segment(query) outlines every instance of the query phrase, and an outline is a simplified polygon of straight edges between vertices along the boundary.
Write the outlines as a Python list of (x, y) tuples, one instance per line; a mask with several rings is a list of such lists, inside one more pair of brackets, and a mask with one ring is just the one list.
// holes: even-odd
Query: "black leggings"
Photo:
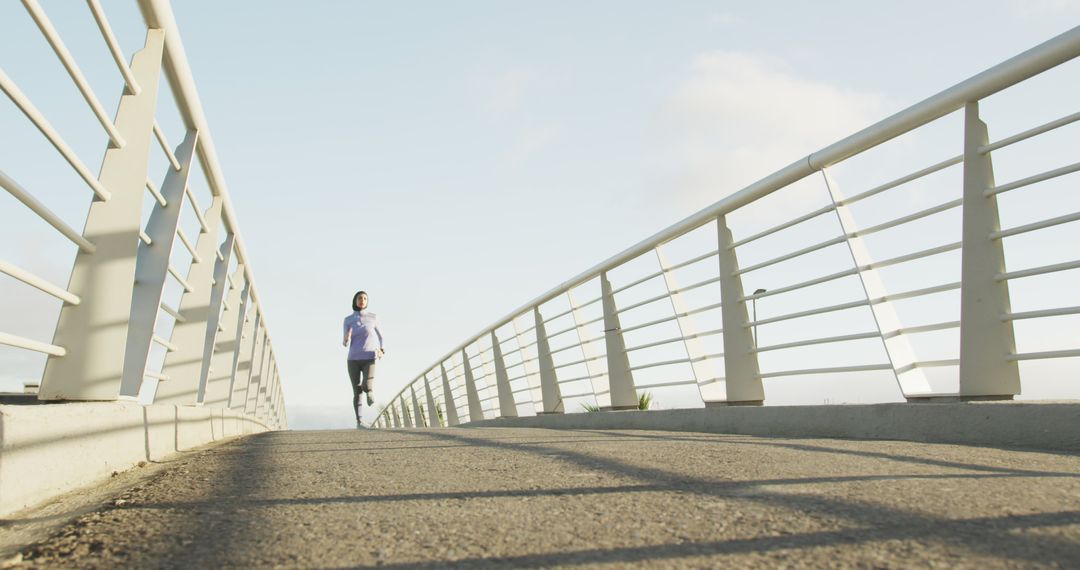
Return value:
[(361, 392), (370, 392), (373, 387), (373, 383), (376, 367), (374, 358), (364, 360), (347, 360), (348, 371), (353, 391), (353, 406), (358, 420), (360, 417), (361, 401), (360, 396)]

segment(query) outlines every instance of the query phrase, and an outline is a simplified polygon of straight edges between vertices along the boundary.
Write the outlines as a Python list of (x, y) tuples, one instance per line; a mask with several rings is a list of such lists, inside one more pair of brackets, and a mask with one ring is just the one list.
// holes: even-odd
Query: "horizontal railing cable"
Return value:
[(861, 365), (818, 368), (802, 369), (763, 373), (758, 376), (762, 379), (785, 376), (805, 375), (854, 372), (885, 370), (892, 370), (891, 364), (872, 364), (870, 365)]
[(92, 253), (96, 250), (95, 246), (78, 232), (60, 218), (15, 181), (0, 171), (0, 186), (6, 190), (16, 199), (25, 205), (42, 219), (79, 247), (83, 252)]
[(202, 263), (202, 257), (197, 252), (195, 247), (182, 229), (178, 227), (176, 233), (176, 235), (184, 246), (189, 252), (192, 258), (195, 263)]
[(168, 206), (168, 202), (160, 192), (156, 185), (148, 177), (145, 183), (146, 188), (160, 205), (163, 208)]
[(1013, 354), (1008, 356), (1006, 360), (1014, 361), (1040, 359), (1061, 358), (1080, 357), (1080, 349), (1072, 349), (1068, 350), (1061, 350)]
[(784, 343), (754, 348), (752, 352), (762, 352), (822, 344), (874, 338), (879, 338), (881, 335), (877, 331), (871, 332), (825, 337)]
[(999, 185), (984, 191), (984, 196), (992, 196), (1020, 188), (1040, 182), (1049, 180), (1078, 171), (1080, 171), (1080, 161), (1072, 164), (1031, 176), (1009, 183), (1003, 185)]
[(1064, 262), (1049, 265), (1014, 271), (999, 274), (995, 276), (995, 281), (1003, 281), (1020, 278), (1034, 276), (1080, 268), (1080, 260), (1076, 261)]
[(7, 75), (0, 68), (0, 88), (32, 122), (76, 172), (90, 187), (101, 201), (111, 199), (111, 193), (102, 186), (95, 176), (63, 139), (51, 124), (30, 101)]
[(1044, 124), (993, 143), (979, 147), (977, 151), (981, 154), (985, 154), (1027, 139), (1059, 128), (1080, 120), (1080, 111), (1067, 116)]
[(774, 317), (756, 320), (747, 322), (742, 326), (749, 328), (758, 325), (762, 325), (805, 317), (861, 307), (870, 305), (870, 301), (866, 299), (856, 301), (832, 305), (785, 314)]
[(1003, 230), (995, 231), (990, 234), (990, 239), (998, 239), (1021, 234), (1037, 230), (1073, 222), (1080, 221), (1080, 212), (1077, 212), (1056, 217)]
[(730, 250), (789, 228), (827, 213), (831, 212), (835, 209), (835, 205), (831, 204), (813, 211), (745, 238), (735, 241), (727, 246)]
[(124, 147), (125, 142), (92, 89), (89, 83), (61, 38), (59, 34), (41, 7), (36, 0), (22, 0), (28, 12), (54, 51), (98, 121), (105, 130), (113, 144), (118, 148)]
[(191, 207), (201, 227), (202, 232), (208, 232), (208, 225), (201, 207), (196, 197), (189, 186), (185, 186), (185, 195), (187, 196), (187, 200)]
[(175, 309), (163, 302), (159, 304), (160, 309), (174, 318), (177, 322), (182, 323), (186, 322), (187, 319), (183, 316)]
[(66, 303), (77, 306), (80, 302), (80, 298), (61, 287), (53, 284), (42, 278), (26, 270), (0, 259), (0, 272), (8, 275), (47, 294), (62, 300)]
[(0, 344), (55, 356), (65, 356), (66, 350), (62, 347), (42, 342), (29, 339), (8, 333), (0, 332)]
[(800, 249), (793, 252), (742, 268), (735, 272), (736, 275), (740, 275), (761, 269), (785, 261), (824, 249), (833, 246), (845, 243), (848, 238), (845, 236), (840, 236)]
[(906, 327), (886, 332), (882, 334), (883, 338), (888, 339), (903, 335), (938, 331), (959, 328), (961, 322), (957, 321), (944, 322), (910, 327)]
[(896, 179), (839, 201), (838, 205), (850, 205), (865, 199), (902, 185), (919, 179), (963, 162), (963, 155), (958, 155), (942, 161), (920, 170)]
[(1000, 315), (1002, 321), (1061, 316), (1080, 314), (1080, 306), (1067, 307), (1021, 312), (1012, 312)]
[(121, 50), (118, 42), (109, 24), (104, 12), (98, 0), (87, 0), (87, 3), (111, 54), (126, 84), (129, 91), (134, 95), (138, 95), (141, 90)]

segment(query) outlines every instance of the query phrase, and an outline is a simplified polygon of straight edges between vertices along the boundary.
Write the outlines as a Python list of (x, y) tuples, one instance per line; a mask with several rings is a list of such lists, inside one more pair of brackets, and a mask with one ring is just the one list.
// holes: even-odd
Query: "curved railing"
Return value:
[[(36, 25), (109, 140), (98, 177), (65, 137), (81, 138), (82, 133), (62, 134), (10, 76), (0, 69), (0, 88), (58, 154), (50, 159), (68, 164), (93, 197), (81, 232), (53, 208), (70, 211), (68, 199), (42, 197), (50, 175), (39, 167), (0, 163), (0, 186), (26, 208), (5, 208), (0, 219), (9, 229), (30, 224), (24, 220), (35, 215), (78, 249), (66, 288), (15, 263), (0, 260), (0, 272), (53, 298), (58, 302), (31, 315), (27, 320), (57, 323), (52, 339), (33, 338), (9, 327), (22, 327), (13, 314), (0, 316), (0, 344), (15, 350), (43, 355), (41, 362), (13, 356), (25, 369), (41, 369), (39, 400), (96, 401), (135, 399), (144, 403), (189, 404), (231, 409), (253, 415), (271, 427), (284, 428), (287, 424), (278, 366), (253, 274), (172, 11), (166, 0), (139, 0), (138, 5), (145, 23), (145, 44), (128, 62), (98, 0), (86, 0), (91, 16), (116, 67), (116, 88), (122, 92), (115, 118), (110, 118), (77, 61), (38, 0), (23, 0), (29, 20)], [(182, 125), (182, 141), (173, 148), (161, 124)], [(5, 289), (5, 295), (28, 295), (24, 290)], [(38, 183), (22, 181), (15, 171), (19, 170)], [(28, 298), (26, 311), (41, 303)], [(53, 236), (29, 236), (46, 242)], [(34, 61), (33, 70), (46, 67)]]
[[(375, 422), (380, 427), (453, 425), (498, 416), (636, 408), (644, 391), (699, 398), (707, 406), (764, 403), (766, 379), (789, 379), (776, 392), (807, 390), (802, 376), (837, 378), (856, 372), (869, 383), (890, 383), (908, 402), (941, 399), (1011, 399), (1025, 384), (1055, 373), (1034, 363), (1080, 357), (1075, 322), (1061, 317), (1080, 314), (1075, 292), (1077, 239), (1056, 232), (1080, 226), (1080, 200), (1075, 190), (1077, 136), (1075, 108), (1054, 111), (1061, 101), (1034, 100), (1024, 91), (1027, 80), (1080, 55), (1080, 28), (1076, 28), (787, 166), (558, 285), (515, 310), (438, 359), (391, 400)], [(987, 124), (997, 109), (1019, 109), (1017, 113), (1000, 113), (1013, 135), (991, 141)], [(1076, 64), (1053, 70), (1071, 84), (1077, 83)], [(1075, 381), (1075, 368), (1066, 364), (1062, 381)], [(1014, 129), (1015, 114), (1028, 124)]]

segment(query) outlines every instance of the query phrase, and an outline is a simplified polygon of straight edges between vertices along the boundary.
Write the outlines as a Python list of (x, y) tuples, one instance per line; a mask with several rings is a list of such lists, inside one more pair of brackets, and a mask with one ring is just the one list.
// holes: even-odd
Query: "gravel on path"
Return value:
[(24, 548), (15, 568), (196, 568), (200, 567), (325, 568), (377, 567), (399, 569), (542, 567), (546, 568), (895, 567), (1080, 567), (1080, 455), (892, 441), (768, 438), (732, 435), (636, 431), (562, 431), (531, 429), (452, 429), (271, 432), (252, 436), (187, 456), (119, 495), (104, 508), (82, 516), (42, 542)]

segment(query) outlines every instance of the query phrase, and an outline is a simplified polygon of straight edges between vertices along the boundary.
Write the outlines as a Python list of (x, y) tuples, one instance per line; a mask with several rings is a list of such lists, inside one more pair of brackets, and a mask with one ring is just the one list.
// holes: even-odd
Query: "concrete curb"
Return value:
[(1080, 452), (1080, 402), (969, 402), (965, 403), (939, 403), (812, 406), (736, 407), (698, 409), (560, 414), (486, 420), (466, 423), (461, 427), (528, 427), (558, 429), (628, 429), (697, 432), (789, 437), (822, 437), (901, 440), (924, 442), (1028, 448), (1057, 451)]
[(130, 469), (142, 461), (158, 461), (184, 451), (227, 438), (270, 430), (262, 421), (234, 410), (188, 406), (164, 405), (143, 406), (133, 402), (95, 402), (24, 406), (0, 405), (0, 517), (40, 504), (51, 498), (109, 477), (114, 472)]

